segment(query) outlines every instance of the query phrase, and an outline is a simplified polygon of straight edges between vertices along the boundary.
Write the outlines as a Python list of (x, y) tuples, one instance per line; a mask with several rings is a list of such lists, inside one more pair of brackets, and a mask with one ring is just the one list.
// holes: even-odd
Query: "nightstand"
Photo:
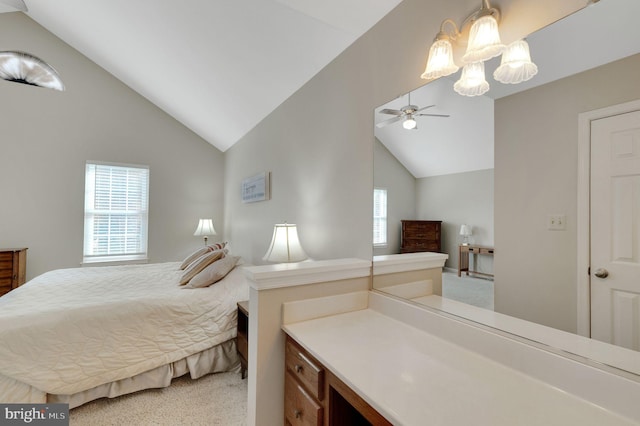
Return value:
[(241, 376), (243, 380), (246, 377), (248, 361), (248, 334), (249, 326), (248, 322), (249, 312), (249, 302), (247, 301), (237, 302), (237, 351), (240, 359), (241, 367)]
[(11, 248), (7, 249), (0, 249), (0, 296), (12, 290), (25, 283), (26, 279), (26, 254), (27, 248)]

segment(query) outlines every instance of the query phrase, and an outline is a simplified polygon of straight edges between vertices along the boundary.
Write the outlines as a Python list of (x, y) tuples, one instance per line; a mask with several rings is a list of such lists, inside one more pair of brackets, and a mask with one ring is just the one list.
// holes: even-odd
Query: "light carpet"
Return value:
[(465, 275), (461, 277), (457, 277), (457, 273), (443, 271), (442, 279), (443, 283), (443, 297), (494, 311), (494, 284), (493, 280), (479, 278)]
[(110, 399), (105, 398), (93, 401), (70, 411), (70, 425), (85, 426), (99, 425), (136, 426), (152, 425), (191, 426), (210, 426), (214, 425), (235, 426), (246, 425), (247, 413), (247, 379), (242, 380), (239, 372), (228, 372), (208, 375), (196, 380), (190, 379), (188, 375), (173, 380), (172, 385), (166, 388), (146, 390)]

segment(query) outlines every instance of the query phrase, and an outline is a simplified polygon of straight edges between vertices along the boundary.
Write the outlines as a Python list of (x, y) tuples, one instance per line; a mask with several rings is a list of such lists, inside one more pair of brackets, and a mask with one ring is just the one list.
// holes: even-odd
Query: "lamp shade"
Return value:
[(460, 235), (466, 237), (472, 235), (472, 227), (468, 225), (464, 224), (462, 224), (460, 228)]
[(485, 14), (474, 21), (469, 34), (469, 40), (466, 52), (462, 59), (466, 63), (470, 63), (484, 61), (499, 55), (504, 51), (505, 45), (501, 43), (497, 20), (490, 14)]
[(526, 81), (530, 79), (537, 74), (538, 70), (537, 66), (531, 61), (530, 53), (528, 43), (524, 40), (519, 40), (508, 45), (501, 58), (501, 65), (495, 71), (493, 75), (496, 80), (502, 83), (509, 84), (515, 84)]
[(458, 93), (464, 96), (478, 96), (486, 93), (489, 89), (489, 83), (485, 80), (484, 62), (476, 62), (464, 66), (461, 77), (454, 85), (454, 90)]
[(429, 80), (449, 75), (455, 73), (460, 68), (453, 62), (453, 52), (452, 45), (448, 37), (436, 39), (430, 48), (425, 72), (421, 76), (421, 78)]
[(212, 219), (199, 219), (199, 222), (195, 231), (193, 235), (196, 236), (204, 236), (217, 235), (212, 222)]
[(263, 259), (264, 261), (286, 263), (303, 261), (308, 258), (301, 245), (298, 238), (297, 227), (295, 224), (275, 224), (271, 243)]

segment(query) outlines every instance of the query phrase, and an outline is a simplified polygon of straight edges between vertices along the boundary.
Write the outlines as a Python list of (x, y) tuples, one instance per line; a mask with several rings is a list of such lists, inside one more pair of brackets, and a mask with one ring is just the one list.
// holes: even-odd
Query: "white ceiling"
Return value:
[[(398, 4), (402, 0), (324, 0), (320, 1), (298, 0), (136, 0), (25, 0), (30, 17), (222, 151), (230, 147)], [(0, 5), (0, 12), (16, 11), (8, 6)], [(61, 73), (64, 81), (63, 64), (53, 64)]]
[[(450, 114), (450, 118), (418, 117), (418, 130), (404, 130), (400, 122), (375, 130), (375, 135), (415, 178), (419, 178), (494, 168), (493, 122), (493, 100), (556, 80), (640, 52), (640, 27), (637, 23), (637, 18), (640, 14), (640, 0), (605, 0), (592, 5), (527, 37), (533, 61), (539, 67), (539, 73), (530, 81), (515, 85), (505, 85), (492, 80), (493, 71), (499, 64), (499, 59), (488, 61), (485, 72), (492, 89), (483, 96), (468, 99), (453, 92), (453, 84), (459, 77), (459, 73), (433, 82), (411, 92), (411, 103), (420, 107), (433, 104), (437, 106), (422, 112), (429, 113)], [(393, 116), (378, 113), (380, 109), (387, 108), (398, 109), (408, 104), (406, 95), (381, 106), (375, 110), (375, 123), (385, 120)]]

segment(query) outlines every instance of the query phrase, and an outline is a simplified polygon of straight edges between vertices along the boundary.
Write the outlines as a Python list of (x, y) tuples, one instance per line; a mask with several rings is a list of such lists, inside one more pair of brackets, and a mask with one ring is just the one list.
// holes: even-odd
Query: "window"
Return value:
[(373, 217), (373, 242), (374, 246), (387, 246), (387, 189), (374, 188)]
[(147, 258), (148, 200), (149, 168), (145, 166), (134, 166), (99, 163), (87, 163), (85, 174), (85, 206), (83, 263), (138, 260)]

